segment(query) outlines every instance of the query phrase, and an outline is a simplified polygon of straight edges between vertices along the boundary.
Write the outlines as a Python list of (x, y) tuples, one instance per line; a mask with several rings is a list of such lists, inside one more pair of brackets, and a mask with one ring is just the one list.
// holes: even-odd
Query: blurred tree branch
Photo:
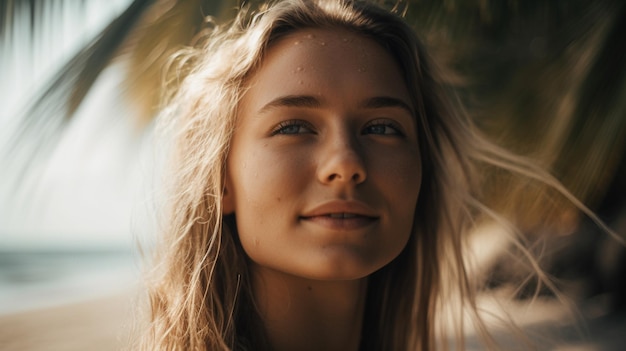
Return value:
[[(406, 16), (432, 49), (433, 56), (446, 69), (445, 80), (464, 100), (477, 124), (500, 144), (536, 159), (555, 174), (580, 198), (597, 208), (611, 187), (622, 186), (616, 175), (624, 161), (626, 133), (626, 63), (623, 39), (626, 29), (626, 5), (620, 0), (491, 1), (479, 0), (413, 0), (404, 2), (382, 1), (407, 11)], [(40, 142), (33, 154), (32, 160), (49, 150), (100, 74), (114, 59), (125, 58), (128, 64), (125, 88), (130, 101), (135, 104), (137, 125), (141, 128), (149, 123), (157, 113), (162, 92), (158, 88), (164, 79), (164, 66), (170, 54), (187, 45), (206, 27), (205, 16), (212, 16), (222, 21), (231, 18), (240, 4), (234, 0), (134, 0), (129, 7), (96, 38), (64, 66), (27, 110), (22, 126), (13, 143), (17, 149), (25, 135), (35, 135)], [(545, 199), (552, 196), (542, 187), (495, 175), (498, 179), (487, 194), (492, 205), (517, 217), (529, 230), (547, 220), (556, 221), (572, 209), (557, 200)], [(15, 6), (29, 6), (32, 23), (36, 23), (44, 8), (41, 0), (10, 0), (0, 3), (1, 37), (11, 33)], [(252, 6), (260, 1), (246, 1)]]

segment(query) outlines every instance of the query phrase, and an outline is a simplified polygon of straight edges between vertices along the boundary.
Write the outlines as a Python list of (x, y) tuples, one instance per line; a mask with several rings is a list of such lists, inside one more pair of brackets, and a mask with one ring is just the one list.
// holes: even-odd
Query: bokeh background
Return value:
[[(132, 334), (134, 293), (140, 285), (138, 241), (150, 240), (153, 231), (150, 195), (155, 177), (153, 123), (158, 107), (167, 56), (187, 44), (207, 25), (203, 16), (214, 16), (219, 23), (232, 17), (240, 3), (233, 0), (5, 0), (0, 3), (0, 348), (15, 350), (52, 350), (119, 349)], [(481, 279), (487, 279), (487, 293), (507, 294), (520, 303), (511, 308), (529, 331), (549, 329), (555, 340), (543, 340), (545, 350), (619, 350), (626, 337), (626, 160), (626, 3), (620, 0), (489, 1), (485, 0), (414, 0), (394, 3), (420, 34), (444, 74), (445, 84), (458, 95), (479, 128), (497, 143), (531, 159), (547, 169), (613, 229), (611, 233), (602, 230), (574, 206), (544, 186), (486, 168), (485, 201), (520, 227), (525, 241), (568, 300), (579, 307), (577, 320), (557, 307), (555, 295), (530, 278), (529, 265), (512, 259), (501, 228), (485, 227), (473, 243), (482, 250)], [(526, 304), (533, 296), (538, 301), (534, 310)]]

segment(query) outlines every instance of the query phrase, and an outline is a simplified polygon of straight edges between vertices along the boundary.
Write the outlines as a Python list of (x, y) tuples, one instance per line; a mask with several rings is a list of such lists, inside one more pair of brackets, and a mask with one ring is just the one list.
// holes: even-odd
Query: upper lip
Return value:
[(375, 218), (379, 217), (373, 209), (364, 203), (357, 201), (335, 200), (320, 204), (304, 212), (301, 217), (306, 218), (310, 217), (323, 216), (333, 214), (346, 213)]

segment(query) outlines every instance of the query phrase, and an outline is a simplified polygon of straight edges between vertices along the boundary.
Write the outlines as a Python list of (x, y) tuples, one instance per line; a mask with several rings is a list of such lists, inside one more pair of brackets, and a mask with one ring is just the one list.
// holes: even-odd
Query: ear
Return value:
[(231, 190), (232, 188), (230, 185), (230, 183), (227, 178), (224, 186), (222, 194), (222, 205), (223, 215), (228, 215), (234, 213), (235, 207), (235, 203), (233, 193)]

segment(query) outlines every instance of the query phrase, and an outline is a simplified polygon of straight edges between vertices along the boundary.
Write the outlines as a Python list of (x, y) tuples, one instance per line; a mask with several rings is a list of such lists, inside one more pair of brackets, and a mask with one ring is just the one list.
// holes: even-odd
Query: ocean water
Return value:
[(133, 288), (139, 281), (138, 259), (131, 250), (119, 249), (76, 249), (35, 250), (0, 250), (0, 315), (2, 315), (78, 302), (123, 292)]

